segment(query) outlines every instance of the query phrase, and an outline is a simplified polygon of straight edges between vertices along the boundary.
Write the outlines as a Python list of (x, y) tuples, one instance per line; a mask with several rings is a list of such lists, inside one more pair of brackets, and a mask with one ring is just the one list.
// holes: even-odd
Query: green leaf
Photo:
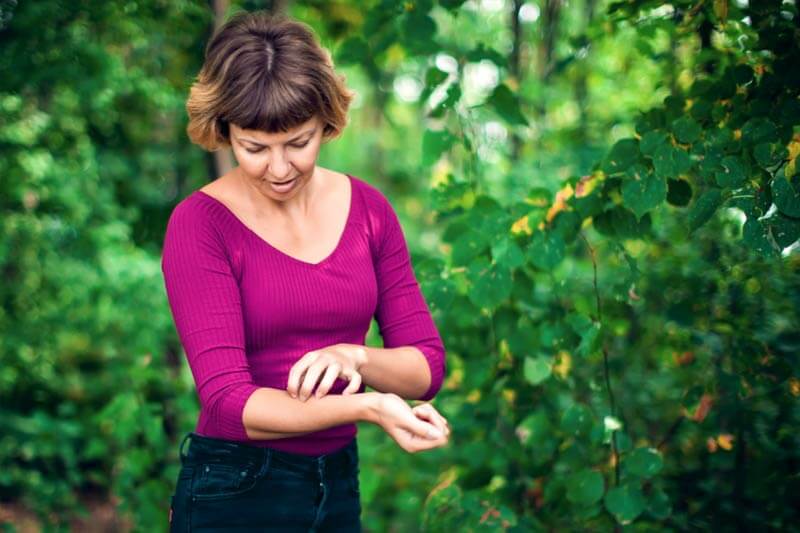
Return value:
[(577, 354), (583, 356), (589, 356), (600, 347), (602, 340), (602, 327), (600, 322), (593, 321), (591, 325), (582, 335), (581, 342), (576, 351)]
[(692, 196), (692, 188), (686, 180), (678, 179), (667, 179), (668, 185), (667, 202), (674, 206), (683, 207), (688, 205)]
[(637, 220), (636, 216), (629, 210), (621, 206), (617, 206), (612, 209), (602, 213), (593, 218), (596, 229), (602, 234), (619, 239), (639, 238), (645, 235), (649, 232), (651, 224), (651, 218), (649, 212)]
[(740, 158), (733, 156), (726, 156), (721, 161), (722, 171), (717, 172), (715, 176), (717, 184), (724, 188), (737, 188), (743, 186), (747, 178), (747, 173), (743, 164)]
[(622, 245), (618, 243), (618, 252), (622, 254), (628, 266), (629, 270), (626, 280), (626, 285), (630, 286), (630, 285), (638, 282), (641, 276), (641, 272), (638, 266), (637, 260), (627, 252), (627, 251)]
[(431, 204), (434, 209), (438, 211), (448, 211), (460, 207), (466, 207), (474, 198), (474, 192), (471, 185), (468, 181), (456, 181), (453, 175), (449, 174), (445, 181), (440, 182), (432, 189), (430, 194)]
[(657, 488), (652, 490), (651, 494), (649, 495), (648, 502), (647, 511), (651, 516), (657, 520), (663, 520), (669, 517), (672, 511), (671, 503), (668, 496), (662, 489)]
[(444, 152), (448, 150), (454, 143), (456, 139), (449, 131), (445, 130), (440, 131), (426, 130), (423, 135), (422, 144), (422, 165), (429, 166), (434, 164)]
[(603, 496), (605, 487), (603, 475), (599, 472), (587, 469), (573, 474), (567, 477), (566, 482), (566, 490), (567, 498), (570, 502), (581, 505), (590, 505), (600, 500)]
[(565, 256), (565, 246), (563, 241), (559, 235), (551, 231), (536, 231), (532, 237), (527, 251), (530, 262), (538, 268), (542, 270), (550, 270), (559, 264)]
[(657, 474), (661, 469), (663, 465), (663, 461), (659, 452), (653, 448), (637, 448), (628, 454), (623, 460), (623, 465), (627, 472), (639, 477), (646, 478), (650, 478)]
[(521, 266), (525, 263), (525, 256), (522, 250), (512, 238), (500, 237), (492, 243), (491, 248), (492, 256), (495, 262), (503, 264), (509, 268), (517, 268)]
[(466, 59), (470, 62), (479, 62), (482, 60), (488, 60), (499, 66), (506, 66), (507, 60), (505, 56), (493, 49), (487, 48), (484, 43), (480, 42), (475, 48), (466, 54)]
[(468, 267), (467, 276), (472, 285), (472, 289), (468, 293), (468, 298), (477, 306), (483, 308), (494, 308), (507, 299), (512, 289), (512, 282), (510, 269), (506, 265), (496, 264), (491, 264), (486, 257), (480, 256), (473, 260)]
[(692, 163), (688, 153), (685, 150), (666, 144), (658, 147), (653, 157), (653, 162), (656, 175), (665, 178), (676, 178), (690, 169)]
[(559, 236), (565, 244), (574, 241), (580, 231), (582, 220), (578, 214), (573, 210), (563, 210), (558, 213), (552, 221), (552, 231)]
[(638, 517), (644, 510), (647, 504), (640, 487), (636, 484), (629, 483), (621, 486), (610, 489), (606, 494), (604, 501), (606, 509), (611, 513), (620, 524), (625, 525), (630, 523)]
[(775, 204), (779, 211), (784, 214), (791, 217), (800, 218), (800, 191), (798, 185), (800, 175), (796, 175), (790, 179), (784, 176), (779, 174), (772, 180), (772, 191)]
[(369, 46), (361, 37), (351, 37), (340, 44), (336, 54), (337, 62), (343, 64), (359, 64), (363, 62), (369, 53)]
[(469, 228), (453, 242), (453, 245), (451, 257), (454, 265), (460, 266), (469, 264), (470, 260), (487, 250), (490, 242), (490, 237), (484, 233), (478, 230)]
[(523, 374), (526, 380), (533, 385), (537, 385), (549, 378), (552, 372), (552, 361), (550, 358), (542, 357), (533, 357), (527, 356), (524, 362)]
[(628, 170), (628, 178), (622, 183), (622, 193), (624, 204), (640, 219), (647, 212), (658, 206), (665, 200), (667, 192), (667, 186), (664, 179), (656, 176), (652, 173), (648, 172), (647, 168), (637, 163)]
[(560, 426), (561, 430), (569, 436), (574, 437), (587, 436), (592, 427), (592, 415), (590, 410), (585, 405), (578, 403), (570, 405), (564, 412), (561, 419)]
[(453, 82), (447, 87), (445, 98), (440, 102), (429, 112), (429, 116), (435, 118), (439, 118), (443, 116), (446, 110), (451, 109), (460, 98), (462, 94), (461, 88), (458, 82)]
[(702, 130), (701, 127), (697, 121), (690, 117), (682, 117), (672, 122), (672, 129), (677, 139), (684, 144), (694, 143), (699, 137)]
[(612, 174), (624, 171), (638, 160), (639, 156), (639, 142), (635, 139), (631, 138), (627, 138), (617, 141), (602, 164), (602, 168), (607, 174)]
[(743, 241), (752, 249), (764, 257), (773, 257), (778, 255), (778, 252), (772, 244), (769, 238), (768, 228), (760, 221), (750, 216), (746, 221), (743, 227)]
[(453, 10), (459, 8), (466, 0), (439, 0), (439, 4), (443, 7), (449, 10)]
[(408, 13), (403, 19), (403, 31), (408, 41), (407, 42), (414, 50), (422, 52), (428, 50), (435, 49), (436, 44), (435, 39), (437, 29), (436, 22), (426, 13), (420, 10), (415, 10)]
[(722, 193), (720, 189), (708, 189), (698, 197), (690, 208), (688, 214), (688, 224), (690, 232), (693, 232), (707, 222), (714, 214), (722, 202)]
[(703, 99), (694, 102), (689, 110), (689, 112), (694, 119), (700, 121), (705, 121), (709, 119), (711, 114), (712, 104), (710, 101)]
[(800, 219), (788, 217), (779, 212), (776, 212), (767, 219), (761, 222), (768, 225), (775, 242), (782, 248), (789, 246), (800, 239)]
[(754, 145), (765, 142), (778, 142), (779, 138), (777, 126), (767, 118), (757, 117), (751, 119), (744, 124), (742, 128), (742, 142), (750, 145)]
[(487, 100), (487, 104), (492, 108), (508, 123), (514, 125), (529, 125), (528, 121), (525, 116), (521, 112), (517, 95), (506, 85), (501, 83), (497, 85)]
[(726, 127), (722, 127), (709, 130), (706, 133), (706, 139), (708, 147), (712, 147), (719, 150), (728, 150), (735, 141), (733, 131)]
[(449, 279), (442, 279), (438, 280), (426, 280), (420, 282), (421, 288), (427, 300), (431, 305), (433, 311), (440, 310), (447, 310), (452, 303), (457, 293), (457, 288), (453, 281)]
[(668, 133), (658, 130), (653, 130), (644, 134), (641, 139), (639, 147), (642, 153), (647, 156), (653, 156), (658, 148), (668, 143)]
[(760, 167), (768, 170), (780, 163), (789, 156), (785, 147), (778, 143), (761, 143), (756, 145), (753, 151), (754, 158)]

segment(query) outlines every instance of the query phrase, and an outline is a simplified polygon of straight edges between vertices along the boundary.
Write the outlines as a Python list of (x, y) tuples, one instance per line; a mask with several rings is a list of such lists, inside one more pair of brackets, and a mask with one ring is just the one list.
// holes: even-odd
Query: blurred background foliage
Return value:
[[(100, 501), (114, 510), (109, 529), (165, 531), (181, 436), (194, 428), (198, 408), (195, 389), (166, 305), (159, 262), (165, 222), (176, 202), (218, 175), (225, 154), (206, 154), (186, 139), (184, 101), (214, 26), (236, 9), (285, 11), (312, 26), (357, 95), (344, 136), (324, 147), (318, 163), (371, 181), (389, 196), (401, 217), (417, 274), (448, 350), (448, 376), (434, 403), (455, 428), (448, 447), (414, 455), (405, 453), (375, 426), (359, 426), (363, 523), (367, 531), (798, 530), (800, 479), (800, 258), (800, 182), (795, 161), (800, 151), (800, 19), (797, 1), (497, 0), (343, 0), (204, 2), (184, 0), (110, 1), (0, 0), (0, 266), (2, 273), (0, 320), (0, 525), (13, 532), (24, 509), (47, 531), (77, 529)], [(381, 343), (373, 322), (368, 344)]]

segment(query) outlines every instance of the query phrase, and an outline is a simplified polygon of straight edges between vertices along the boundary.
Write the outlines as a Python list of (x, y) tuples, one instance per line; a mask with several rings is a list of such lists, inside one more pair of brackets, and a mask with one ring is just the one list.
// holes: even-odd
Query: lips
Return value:
[(294, 178), (289, 180), (281, 182), (270, 182), (277, 185), (282, 185), (290, 183), (291, 181), (295, 181), (293, 180), (297, 178)]

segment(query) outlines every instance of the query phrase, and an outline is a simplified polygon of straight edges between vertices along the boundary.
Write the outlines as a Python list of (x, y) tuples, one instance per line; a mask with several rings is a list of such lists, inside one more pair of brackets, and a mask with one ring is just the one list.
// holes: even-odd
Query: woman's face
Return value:
[(247, 181), (263, 194), (277, 201), (284, 201), (296, 195), (310, 181), (313, 176), (321, 144), (323, 124), (316, 116), (305, 123), (285, 133), (268, 133), (258, 130), (249, 130), (230, 124), (230, 134), (232, 150), (239, 165), (239, 171)]

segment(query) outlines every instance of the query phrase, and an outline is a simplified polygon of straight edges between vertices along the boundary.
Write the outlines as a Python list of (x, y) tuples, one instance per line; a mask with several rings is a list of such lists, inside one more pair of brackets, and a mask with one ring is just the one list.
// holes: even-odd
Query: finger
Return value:
[(307, 369), (314, 361), (318, 355), (318, 352), (314, 351), (310, 351), (305, 354), (291, 367), (288, 378), (287, 391), (293, 398), (297, 397), (302, 378)]
[(435, 423), (445, 435), (449, 435), (451, 431), (448, 421), (434, 408), (432, 404), (422, 404), (424, 405), (417, 406), (421, 412), (427, 413), (431, 421)]
[(315, 363), (310, 366), (306, 373), (299, 391), (298, 396), (301, 401), (306, 401), (310, 396), (322, 373), (327, 367), (318, 363)]
[(417, 406), (412, 409), (417, 416), (428, 421), (432, 424), (444, 435), (448, 435), (449, 430), (443, 422), (441, 416), (432, 409), (424, 406)]
[(424, 421), (418, 417), (406, 424), (406, 429), (412, 432), (417, 438), (426, 439), (438, 439), (444, 436), (443, 432), (437, 428), (434, 424)]
[(425, 409), (433, 414), (443, 427), (449, 431), (450, 427), (449, 423), (445, 417), (439, 413), (433, 405), (429, 403), (428, 403), (422, 405), (427, 406)]
[(353, 372), (349, 377), (350, 381), (347, 387), (343, 390), (342, 394), (351, 394), (355, 393), (359, 390), (362, 381), (361, 376), (359, 372)]
[(320, 398), (326, 394), (327, 394), (335, 380), (339, 376), (341, 365), (337, 363), (332, 363), (326, 370), (322, 380), (317, 388), (315, 395), (316, 398)]

